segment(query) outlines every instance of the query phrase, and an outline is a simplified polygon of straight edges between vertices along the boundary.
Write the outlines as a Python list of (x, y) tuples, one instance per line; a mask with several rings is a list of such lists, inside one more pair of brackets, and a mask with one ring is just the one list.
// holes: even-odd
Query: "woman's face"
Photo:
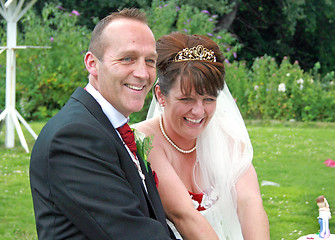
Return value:
[(213, 116), (215, 112), (216, 106), (216, 97), (207, 95), (201, 95), (197, 94), (193, 88), (190, 96), (185, 96), (182, 92), (180, 88), (180, 76), (170, 90), (168, 96), (163, 96), (160, 92), (159, 86), (157, 86), (158, 94), (157, 93), (159, 103), (164, 106), (164, 126), (171, 136), (173, 135), (188, 139), (193, 139), (197, 138), (200, 134), (207, 126), (209, 122)]

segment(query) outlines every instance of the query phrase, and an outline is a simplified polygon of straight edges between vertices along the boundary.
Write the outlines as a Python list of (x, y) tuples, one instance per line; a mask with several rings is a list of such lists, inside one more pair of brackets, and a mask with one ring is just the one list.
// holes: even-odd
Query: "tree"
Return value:
[[(80, 25), (86, 25), (89, 29), (93, 29), (95, 24), (94, 19), (96, 18), (100, 19), (112, 12), (116, 11), (125, 7), (129, 7), (146, 8), (151, 5), (151, 0), (125, 0), (121, 1), (101, 0), (60, 0), (62, 1), (56, 0), (49, 0), (46, 2), (57, 4), (69, 10), (77, 10), (80, 14), (79, 21)], [(45, 1), (37, 1), (34, 7), (37, 11), (37, 12), (41, 12), (46, 3)]]
[[(287, 55), (293, 61), (298, 60), (301, 67), (305, 70), (312, 69), (316, 63), (320, 63), (320, 72), (324, 74), (335, 70), (335, 43), (334, 39), (335, 33), (335, 0), (261, 0), (257, 1), (249, 0), (167, 0), (161, 1), (163, 6), (173, 2), (178, 6), (188, 6), (201, 11), (206, 11), (217, 19), (217, 23), (213, 31), (218, 32), (224, 30), (228, 31), (234, 34), (244, 46), (238, 55), (238, 60), (245, 60), (250, 64), (255, 58), (266, 54), (275, 57), (278, 63)], [(97, 19), (100, 19), (109, 13), (125, 7), (138, 7), (150, 13), (154, 5), (155, 0), (123, 0), (119, 1), (101, 0), (89, 1), (91, 0), (62, 0), (59, 4), (70, 11), (74, 9), (81, 13), (78, 23), (92, 29)], [(39, 0), (34, 6), (40, 13), (45, 3)], [(176, 23), (177, 19), (163, 19), (160, 25)], [(48, 2), (58, 3), (60, 0), (49, 0)]]
[(261, 0), (259, 1), (239, 1), (239, 7), (235, 18), (229, 29), (237, 36), (244, 47), (239, 56), (239, 59), (244, 59), (249, 62), (256, 57), (266, 54), (276, 57), (279, 63), (284, 56), (289, 56), (292, 61), (298, 60), (301, 66), (305, 70), (309, 70), (319, 61), (321, 65), (321, 72), (326, 73), (335, 70), (335, 43), (334, 39), (335, 33), (335, 0), (289, 0), (271, 1)]

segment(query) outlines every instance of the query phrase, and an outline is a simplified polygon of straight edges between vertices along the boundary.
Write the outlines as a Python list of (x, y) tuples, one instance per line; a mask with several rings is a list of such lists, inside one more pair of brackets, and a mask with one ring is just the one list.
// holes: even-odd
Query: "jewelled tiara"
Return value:
[(198, 45), (198, 46), (190, 48), (185, 48), (182, 50), (178, 52), (173, 61), (176, 62), (188, 61), (197, 60), (201, 60), (213, 62), (216, 62), (216, 57), (213, 51), (206, 48), (201, 45)]

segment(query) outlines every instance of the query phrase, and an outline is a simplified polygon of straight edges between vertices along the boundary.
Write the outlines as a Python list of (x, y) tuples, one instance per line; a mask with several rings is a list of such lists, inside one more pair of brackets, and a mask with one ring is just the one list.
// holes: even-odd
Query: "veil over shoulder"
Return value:
[[(246, 171), (250, 166), (253, 156), (253, 150), (247, 130), (239, 110), (225, 82), (224, 88), (219, 94), (217, 101), (216, 112), (207, 127), (197, 139), (197, 160), (194, 169), (194, 179), (199, 189), (203, 192), (205, 196), (212, 199), (215, 203), (203, 213), (221, 239), (239, 240), (243, 240), (240, 223), (237, 214), (237, 197), (235, 185), (239, 179)], [(153, 98), (148, 112), (147, 119), (161, 114), (162, 110), (153, 96)]]

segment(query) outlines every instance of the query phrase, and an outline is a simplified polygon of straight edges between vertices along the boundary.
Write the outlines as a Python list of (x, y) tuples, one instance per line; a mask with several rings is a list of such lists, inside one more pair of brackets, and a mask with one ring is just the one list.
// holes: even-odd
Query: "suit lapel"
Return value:
[(103, 112), (100, 105), (96, 101), (88, 92), (81, 88), (77, 88), (71, 97), (76, 100), (82, 103), (88, 110), (106, 129), (116, 141), (119, 145), (122, 150), (122, 156), (125, 161), (120, 161), (121, 166), (125, 172), (129, 182), (132, 186), (134, 192), (138, 197), (143, 196), (146, 202), (147, 202), (147, 206), (143, 206), (143, 202), (140, 207), (142, 211), (147, 213), (152, 212), (150, 215), (160, 221), (165, 228), (167, 229), (165, 216), (157, 190), (154, 181), (150, 167), (149, 168), (149, 174), (146, 170), (143, 160), (138, 156), (142, 170), (146, 177), (146, 180), (145, 180), (148, 193), (145, 191), (143, 184), (139, 175), (137, 169), (130, 156), (127, 150), (124, 146), (115, 129)]
[[(71, 97), (78, 101), (82, 103), (95, 118), (106, 128), (109, 133), (113, 134), (113, 137), (118, 137), (118, 136), (115, 129), (111, 123), (102, 110), (100, 105), (99, 104), (88, 92), (81, 88), (77, 88), (75, 92), (73, 93)], [(121, 141), (120, 139), (120, 143), (122, 143)]]
[(147, 196), (148, 203), (149, 202), (152, 209), (154, 215), (157, 220), (161, 222), (167, 232), (169, 233), (169, 231), (166, 222), (166, 218), (165, 214), (156, 186), (152, 171), (150, 165), (148, 165), (148, 171), (147, 171), (143, 161), (144, 160), (140, 159), (140, 162), (142, 170), (145, 174), (146, 178), (145, 180), (148, 192), (146, 196)]
[(88, 92), (83, 89), (79, 87), (78, 87), (71, 97), (78, 101), (82, 103), (86, 108), (97, 120), (105, 129), (106, 127), (106, 132), (111, 135), (122, 148), (127, 152), (127, 151), (124, 146), (122, 141), (119, 137), (116, 131), (117, 131), (111, 123), (107, 117), (102, 110), (101, 106), (100, 105)]

